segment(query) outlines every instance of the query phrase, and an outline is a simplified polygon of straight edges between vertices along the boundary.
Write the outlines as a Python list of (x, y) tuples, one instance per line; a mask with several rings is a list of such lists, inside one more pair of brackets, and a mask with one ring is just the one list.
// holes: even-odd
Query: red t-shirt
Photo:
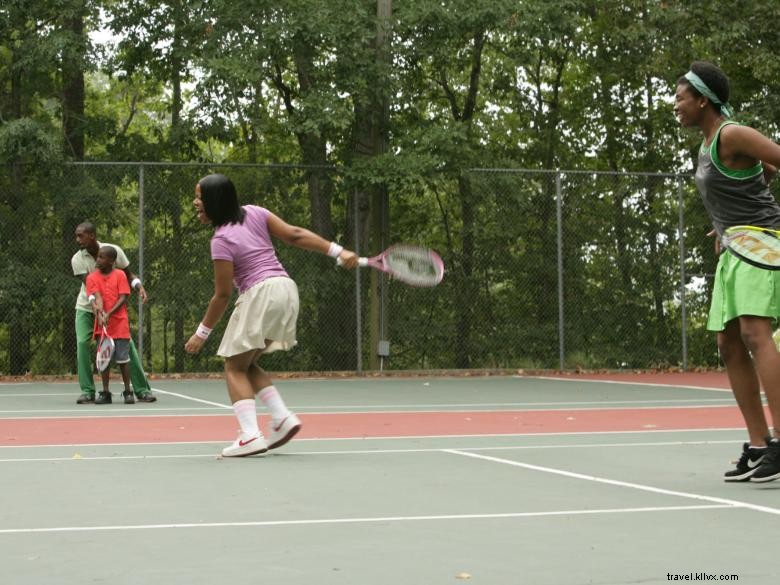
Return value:
[[(121, 294), (130, 295), (130, 287), (125, 273), (121, 270), (114, 269), (109, 274), (104, 274), (99, 270), (95, 270), (88, 275), (86, 281), (86, 290), (88, 296), (99, 292), (102, 297), (104, 310), (109, 311), (116, 304)], [(127, 309), (126, 302), (110, 316), (107, 326), (107, 332), (113, 339), (130, 339), (129, 319)], [(96, 317), (94, 327), (95, 338), (103, 331)]]

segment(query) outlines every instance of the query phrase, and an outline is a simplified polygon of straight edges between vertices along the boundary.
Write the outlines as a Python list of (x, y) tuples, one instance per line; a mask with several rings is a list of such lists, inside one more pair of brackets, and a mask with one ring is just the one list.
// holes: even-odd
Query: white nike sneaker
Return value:
[(274, 449), (282, 446), (288, 442), (301, 429), (302, 425), (298, 417), (295, 414), (291, 413), (279, 423), (272, 422), (269, 428), (270, 430), (268, 441), (268, 449)]
[(241, 432), (235, 442), (222, 450), (222, 457), (242, 457), (264, 453), (269, 449), (268, 445), (261, 432), (253, 436), (246, 435)]

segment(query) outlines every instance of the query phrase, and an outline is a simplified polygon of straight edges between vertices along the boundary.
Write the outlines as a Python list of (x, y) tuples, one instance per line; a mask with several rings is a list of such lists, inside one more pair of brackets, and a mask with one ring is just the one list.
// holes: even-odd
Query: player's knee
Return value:
[(224, 370), (227, 375), (235, 374), (239, 374), (246, 375), (248, 371), (247, 364), (239, 361), (228, 358), (224, 363)]
[(767, 336), (763, 330), (758, 330), (755, 328), (745, 328), (742, 332), (742, 341), (750, 353), (754, 355), (764, 348), (767, 344), (774, 346), (774, 341), (771, 336)]
[(717, 339), (717, 345), (719, 354), (722, 360), (726, 363), (738, 358), (744, 354), (745, 348), (740, 338), (736, 338), (724, 335), (719, 335)]

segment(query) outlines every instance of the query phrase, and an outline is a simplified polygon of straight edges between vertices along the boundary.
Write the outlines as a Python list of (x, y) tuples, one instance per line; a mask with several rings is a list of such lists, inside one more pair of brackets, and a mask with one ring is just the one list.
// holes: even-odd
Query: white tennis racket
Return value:
[(772, 270), (780, 270), (780, 231), (772, 229), (753, 226), (733, 226), (726, 229), (722, 238), (723, 244), (735, 255), (746, 262), (759, 267)]
[(370, 267), (389, 274), (395, 279), (410, 285), (420, 287), (431, 287), (437, 285), (444, 277), (444, 264), (441, 258), (435, 251), (414, 245), (398, 244), (390, 247), (380, 254), (373, 257), (360, 257), (358, 262), (360, 267)]
[(96, 359), (96, 366), (100, 372), (104, 371), (109, 365), (114, 354), (115, 348), (115, 342), (108, 334), (105, 326), (103, 326), (101, 335), (98, 343)]

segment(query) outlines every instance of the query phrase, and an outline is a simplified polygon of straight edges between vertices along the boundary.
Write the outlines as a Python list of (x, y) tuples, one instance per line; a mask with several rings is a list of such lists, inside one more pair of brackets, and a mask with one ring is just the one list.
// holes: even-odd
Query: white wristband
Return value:
[(89, 295), (88, 300), (90, 302), (92, 302), (96, 300), (96, 296), (94, 294), (90, 294), (92, 295)]
[(136, 278), (133, 279), (131, 283), (131, 289), (135, 290), (137, 288), (135, 287), (141, 286), (142, 283), (141, 283), (140, 279), (136, 277)]
[(195, 333), (199, 337), (205, 340), (208, 338), (212, 331), (212, 329), (207, 327), (201, 323), (200, 323)]
[(327, 253), (329, 257), (338, 258), (344, 248), (340, 245), (334, 242), (331, 242)]

